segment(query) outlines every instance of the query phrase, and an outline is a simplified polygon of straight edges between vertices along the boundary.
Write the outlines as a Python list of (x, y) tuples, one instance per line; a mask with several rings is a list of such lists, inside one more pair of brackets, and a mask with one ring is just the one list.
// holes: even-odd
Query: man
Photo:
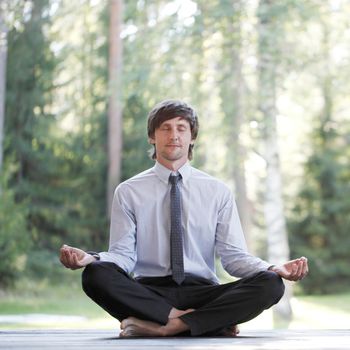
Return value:
[[(228, 187), (218, 180), (190, 166), (193, 148), (198, 132), (198, 120), (194, 109), (182, 101), (166, 100), (155, 106), (148, 116), (148, 137), (154, 151), (152, 158), (156, 160), (155, 166), (120, 184), (115, 191), (112, 209), (109, 251), (100, 253), (88, 252), (65, 245), (61, 248), (60, 259), (64, 266), (73, 269), (86, 267), (83, 273), (83, 288), (87, 295), (114, 317), (121, 321), (121, 336), (167, 336), (189, 334), (193, 336), (208, 335), (236, 335), (238, 331), (236, 326), (253, 318), (279, 301), (284, 292), (283, 278), (294, 281), (302, 279), (308, 272), (307, 259), (303, 257), (288, 262), (281, 266), (275, 266), (247, 253), (235, 202)], [(215, 272), (215, 252), (219, 257), (227, 272), (241, 279), (231, 283), (219, 285)]]

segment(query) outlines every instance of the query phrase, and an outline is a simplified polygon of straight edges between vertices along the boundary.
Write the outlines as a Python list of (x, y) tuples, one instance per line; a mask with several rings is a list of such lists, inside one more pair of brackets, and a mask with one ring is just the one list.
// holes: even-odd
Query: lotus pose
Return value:
[[(76, 269), (84, 267), (82, 282), (85, 293), (106, 311), (121, 322), (121, 337), (145, 336), (171, 336), (175, 335), (204, 336), (216, 335), (235, 336), (238, 332), (237, 325), (252, 319), (279, 301), (285, 291), (282, 278), (296, 282), (305, 277), (308, 272), (307, 258), (302, 257), (278, 266), (248, 254), (234, 198), (228, 187), (222, 182), (190, 165), (194, 145), (198, 132), (198, 119), (195, 110), (186, 103), (176, 100), (166, 100), (156, 105), (148, 115), (148, 136), (155, 162), (154, 166), (122, 183), (116, 188), (112, 206), (109, 248), (107, 252), (86, 252), (78, 248), (63, 245), (60, 251), (60, 259), (65, 268)], [(238, 280), (225, 284), (219, 284), (215, 269), (215, 255), (220, 258), (224, 269)]]

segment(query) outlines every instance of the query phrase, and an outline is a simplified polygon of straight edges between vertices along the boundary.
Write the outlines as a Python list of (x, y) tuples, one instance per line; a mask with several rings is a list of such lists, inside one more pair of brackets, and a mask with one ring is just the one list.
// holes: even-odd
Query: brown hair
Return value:
[[(179, 100), (174, 100), (165, 100), (157, 104), (150, 112), (148, 116), (148, 124), (147, 129), (149, 138), (154, 138), (155, 131), (164, 121), (172, 119), (178, 117), (180, 117), (188, 121), (190, 125), (192, 140), (194, 140), (197, 138), (199, 126), (198, 122), (198, 118), (196, 113), (194, 109), (189, 105)], [(154, 144), (154, 148), (150, 150), (150, 154), (152, 159), (156, 159), (156, 150)], [(190, 145), (188, 153), (188, 159), (192, 160), (192, 152), (194, 145)]]

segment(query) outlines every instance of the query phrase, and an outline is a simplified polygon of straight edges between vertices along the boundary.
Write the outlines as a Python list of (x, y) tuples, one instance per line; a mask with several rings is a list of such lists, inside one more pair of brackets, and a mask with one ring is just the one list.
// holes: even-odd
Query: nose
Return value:
[(174, 141), (178, 140), (178, 132), (175, 128), (171, 130), (170, 136), (171, 140), (176, 140)]

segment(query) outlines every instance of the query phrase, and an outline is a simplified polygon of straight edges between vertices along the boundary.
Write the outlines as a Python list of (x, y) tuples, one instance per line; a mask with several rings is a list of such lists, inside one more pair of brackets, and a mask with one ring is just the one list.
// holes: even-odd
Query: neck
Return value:
[(182, 167), (187, 161), (187, 159), (181, 159), (174, 161), (170, 161), (163, 159), (157, 159), (157, 163), (158, 162), (165, 167), (172, 171), (176, 171)]

